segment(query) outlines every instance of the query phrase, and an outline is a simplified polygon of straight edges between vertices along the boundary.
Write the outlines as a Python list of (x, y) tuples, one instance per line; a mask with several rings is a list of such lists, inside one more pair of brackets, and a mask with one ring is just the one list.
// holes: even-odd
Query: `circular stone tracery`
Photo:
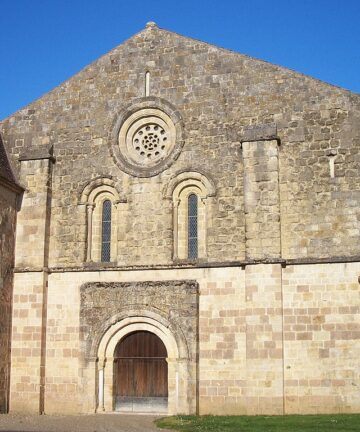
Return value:
[(152, 177), (167, 169), (178, 157), (184, 144), (183, 131), (183, 122), (180, 113), (166, 100), (154, 96), (150, 96), (145, 99), (141, 99), (123, 109), (115, 121), (110, 138), (110, 148), (113, 159), (122, 171), (136, 177)]
[(135, 134), (133, 138), (133, 146), (138, 153), (142, 158), (147, 158), (153, 160), (158, 159), (164, 156), (166, 152), (168, 145), (168, 135), (164, 129), (156, 123), (152, 123), (141, 127)]
[(170, 156), (174, 149), (176, 141), (176, 128), (173, 121), (167, 113), (157, 108), (142, 108), (129, 115), (120, 127), (118, 138), (118, 143), (121, 157), (127, 165), (131, 167), (131, 171), (141, 175), (146, 173), (146, 170), (154, 172), (161, 172), (161, 167)]

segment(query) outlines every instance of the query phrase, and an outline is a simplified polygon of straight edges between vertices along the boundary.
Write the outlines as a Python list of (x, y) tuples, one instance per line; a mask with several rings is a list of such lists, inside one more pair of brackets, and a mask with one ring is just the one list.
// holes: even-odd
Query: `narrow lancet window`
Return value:
[(188, 259), (196, 259), (198, 256), (198, 198), (196, 194), (191, 194), (188, 198)]
[(110, 262), (111, 250), (111, 207), (112, 205), (110, 200), (106, 200), (103, 202), (102, 215), (102, 222), (101, 245), (101, 262)]
[(150, 94), (150, 72), (146, 72), (145, 77), (145, 96), (149, 96)]

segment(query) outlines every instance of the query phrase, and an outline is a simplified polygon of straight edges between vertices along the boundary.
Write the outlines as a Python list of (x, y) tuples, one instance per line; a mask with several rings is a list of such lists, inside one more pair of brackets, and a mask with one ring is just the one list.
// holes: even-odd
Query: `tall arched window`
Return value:
[(123, 220), (127, 216), (126, 199), (120, 196), (117, 186), (114, 180), (106, 177), (104, 178), (97, 178), (88, 183), (84, 188), (81, 195), (80, 202), (86, 210), (85, 218), (86, 228), (86, 243), (85, 258), (86, 262), (110, 262), (114, 263), (118, 261), (118, 243), (119, 239), (123, 239), (125, 235), (125, 224), (119, 225), (119, 220)]
[(207, 234), (208, 230), (211, 226), (212, 216), (212, 201), (211, 197), (215, 196), (215, 187), (212, 181), (200, 173), (193, 171), (187, 171), (176, 174), (165, 187), (163, 193), (165, 198), (172, 199), (173, 205), (173, 260), (203, 260), (207, 258)]
[(188, 259), (194, 259), (198, 258), (198, 198), (196, 194), (190, 194), (188, 198)]
[(111, 209), (112, 205), (110, 200), (106, 200), (103, 202), (102, 213), (102, 221), (101, 244), (101, 262), (110, 262), (111, 252)]

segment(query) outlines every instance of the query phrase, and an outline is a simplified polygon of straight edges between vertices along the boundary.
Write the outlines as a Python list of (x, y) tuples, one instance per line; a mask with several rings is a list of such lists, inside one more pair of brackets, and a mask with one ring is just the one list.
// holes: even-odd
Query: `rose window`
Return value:
[(135, 150), (140, 156), (140, 157), (145, 159), (154, 160), (159, 158), (166, 154), (167, 149), (168, 145), (168, 137), (166, 132), (164, 128), (157, 124), (153, 123), (142, 126), (134, 135), (133, 140), (133, 146)]
[(142, 177), (154, 176), (169, 167), (173, 161), (177, 158), (183, 145), (182, 133), (182, 129), (179, 115), (173, 110), (169, 108), (169, 113), (162, 109), (151, 106), (143, 106), (154, 102), (148, 101), (140, 103), (139, 109), (131, 108), (120, 117), (116, 130), (116, 144), (112, 145), (112, 151), (117, 163), (126, 172), (132, 175)]

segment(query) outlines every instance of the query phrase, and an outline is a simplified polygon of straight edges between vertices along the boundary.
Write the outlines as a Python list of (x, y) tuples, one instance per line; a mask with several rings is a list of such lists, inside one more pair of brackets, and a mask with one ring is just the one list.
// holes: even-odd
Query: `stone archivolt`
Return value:
[(112, 178), (108, 177), (99, 177), (95, 179), (88, 182), (82, 190), (79, 199), (79, 204), (94, 204), (95, 200), (101, 190), (110, 190), (115, 195), (117, 200), (121, 200), (120, 197), (120, 193), (117, 187), (115, 182)]
[[(196, 358), (198, 339), (198, 283), (191, 280), (169, 280), (156, 282), (100, 283), (85, 283), (80, 288), (81, 305), (80, 310), (82, 355), (83, 375), (92, 377), (87, 383), (84, 379), (84, 384), (90, 394), (97, 386), (99, 410), (113, 411), (113, 398), (114, 354), (117, 343), (128, 334), (137, 331), (148, 331), (157, 335), (163, 342), (167, 350), (167, 354), (169, 389), (168, 412), (174, 414), (178, 412), (190, 413), (194, 411), (196, 396), (196, 388), (193, 384), (196, 379)], [(97, 383), (92, 373), (95, 369), (99, 377)]]

